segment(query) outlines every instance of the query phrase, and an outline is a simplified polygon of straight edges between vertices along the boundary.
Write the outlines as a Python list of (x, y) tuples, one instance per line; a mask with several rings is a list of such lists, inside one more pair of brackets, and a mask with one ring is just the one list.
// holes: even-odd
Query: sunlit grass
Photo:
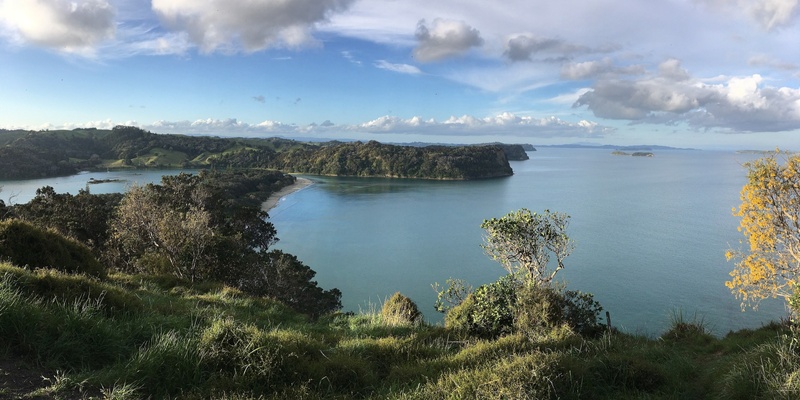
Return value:
[(173, 277), (117, 274), (101, 279), (44, 270), (29, 271), (0, 262), (0, 356), (23, 358), (59, 374), (37, 394), (65, 398), (74, 393), (117, 399), (150, 398), (386, 398), (409, 399), (450, 398), (598, 398), (793, 398), (800, 387), (800, 352), (795, 332), (777, 323), (759, 329), (733, 332), (721, 338), (711, 335), (702, 318), (674, 315), (671, 328), (657, 339), (610, 331), (591, 341), (560, 327), (533, 335), (517, 333), (490, 340), (466, 338), (444, 328), (421, 323), (405, 324), (387, 320), (378, 306), (356, 314), (334, 314), (313, 321), (273, 300), (253, 297), (220, 284), (193, 284)]

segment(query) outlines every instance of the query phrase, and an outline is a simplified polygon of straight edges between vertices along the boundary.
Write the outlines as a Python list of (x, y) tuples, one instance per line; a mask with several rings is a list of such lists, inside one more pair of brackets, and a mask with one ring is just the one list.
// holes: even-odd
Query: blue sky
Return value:
[(531, 1), (431, 0), (0, 0), (0, 128), (48, 129), (134, 125), (156, 132), (212, 135), (466, 143), (493, 141), (541, 144), (570, 143), (656, 144), (708, 148), (800, 148), (800, 0)]

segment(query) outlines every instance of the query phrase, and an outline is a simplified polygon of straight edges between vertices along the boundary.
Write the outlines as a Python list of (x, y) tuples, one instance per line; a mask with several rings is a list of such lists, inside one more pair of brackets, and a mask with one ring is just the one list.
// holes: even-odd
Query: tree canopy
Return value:
[(732, 279), (725, 284), (742, 300), (742, 306), (750, 305), (756, 308), (760, 300), (770, 297), (781, 297), (788, 298), (795, 294), (800, 272), (800, 154), (786, 156), (785, 164), (780, 164), (778, 158), (779, 152), (744, 164), (748, 171), (747, 181), (741, 192), (741, 205), (733, 210), (734, 215), (741, 218), (739, 230), (746, 237), (743, 241), (744, 248), (729, 250), (726, 254), (727, 260), (736, 260), (735, 268), (730, 274)]
[[(574, 250), (574, 243), (566, 233), (570, 217), (564, 213), (545, 211), (541, 213), (534, 213), (524, 208), (501, 217), (483, 221), (481, 226), (485, 231), (483, 248), (487, 255), (500, 263), (511, 274), (517, 275), (522, 274), (525, 279), (536, 285), (549, 285), (553, 280), (557, 272), (564, 268), (564, 259)], [(554, 268), (547, 267), (552, 255), (556, 258), (556, 264)]]

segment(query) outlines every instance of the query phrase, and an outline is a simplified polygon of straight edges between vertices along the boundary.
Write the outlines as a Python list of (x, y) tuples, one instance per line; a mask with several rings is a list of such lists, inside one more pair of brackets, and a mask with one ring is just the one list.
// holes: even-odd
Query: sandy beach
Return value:
[(300, 190), (314, 183), (308, 179), (300, 177), (296, 177), (296, 181), (294, 184), (287, 186), (283, 188), (277, 192), (273, 193), (262, 205), (262, 211), (268, 211), (275, 207), (283, 197)]

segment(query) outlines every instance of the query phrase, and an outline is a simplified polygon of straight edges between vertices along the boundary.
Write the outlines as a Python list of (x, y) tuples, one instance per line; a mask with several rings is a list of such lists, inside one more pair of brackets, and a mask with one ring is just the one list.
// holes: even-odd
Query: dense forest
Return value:
[(276, 138), (226, 138), (152, 133), (135, 127), (117, 126), (111, 130), (79, 129), (68, 131), (18, 131), (0, 130), (0, 179), (22, 179), (69, 175), (82, 170), (128, 168), (266, 168), (314, 174), (334, 175), (399, 177), (429, 179), (475, 179), (507, 176), (513, 174), (508, 159), (520, 159), (525, 152), (521, 145), (445, 146), (414, 147), (355, 142), (351, 143), (332, 142), (312, 143)]
[(294, 149), (278, 154), (271, 166), (280, 170), (323, 175), (348, 176), (371, 176), (438, 179), (469, 179), (490, 178), (511, 175), (513, 172), (502, 149), (496, 146), (464, 147), (431, 146), (427, 147), (412, 147), (380, 144), (374, 141), (366, 143), (345, 143), (313, 149)]

